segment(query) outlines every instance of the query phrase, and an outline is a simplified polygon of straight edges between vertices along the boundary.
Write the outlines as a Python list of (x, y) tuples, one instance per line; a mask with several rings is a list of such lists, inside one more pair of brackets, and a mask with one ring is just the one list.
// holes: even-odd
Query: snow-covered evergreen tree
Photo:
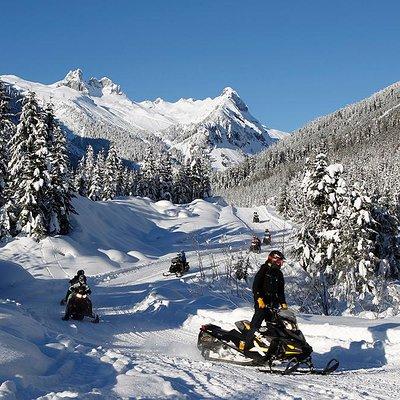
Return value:
[(307, 208), (307, 219), (299, 233), (299, 241), (298, 250), (302, 267), (308, 272), (313, 280), (313, 284), (318, 291), (323, 312), (329, 315), (331, 289), (336, 281), (335, 257), (340, 241), (340, 209), (343, 197), (346, 192), (345, 183), (341, 176), (344, 168), (339, 164), (328, 165), (325, 154), (320, 153), (316, 159), (312, 170), (307, 170), (303, 181), (303, 187), (306, 201), (308, 201)]
[(9, 207), (4, 207), (9, 198), (9, 193), (6, 192), (6, 184), (8, 177), (9, 147), (9, 141), (14, 131), (15, 127), (10, 118), (9, 101), (10, 100), (4, 85), (0, 80), (0, 240), (9, 235), (10, 223)]
[(156, 165), (156, 171), (157, 171), (156, 175), (158, 179), (157, 183), (159, 187), (159, 198), (168, 200), (172, 201), (173, 195), (172, 196), (173, 190), (173, 175), (172, 171), (171, 158), (169, 152), (162, 152), (160, 157), (158, 159)]
[(393, 278), (397, 280), (400, 276), (400, 254), (399, 231), (399, 221), (394, 212), (389, 210), (394, 210), (396, 206), (391, 204), (391, 200), (386, 197), (379, 196), (375, 200), (371, 213), (373, 218), (376, 222), (376, 229), (377, 233), (376, 238), (376, 251), (379, 258), (379, 274), (389, 279)]
[(117, 185), (118, 163), (118, 159), (115, 147), (111, 145), (107, 156), (105, 164), (104, 177), (104, 185), (103, 196), (102, 200), (111, 200), (116, 196), (117, 192)]
[(366, 295), (368, 296), (368, 301), (373, 303), (377, 300), (370, 297), (374, 295), (375, 290), (376, 268), (378, 259), (375, 254), (375, 244), (376, 232), (374, 229), (374, 221), (371, 214), (372, 204), (371, 198), (364, 187), (360, 183), (356, 182), (351, 189), (342, 205), (341, 211), (340, 234), (340, 242), (335, 264), (337, 272), (337, 279), (334, 290), (334, 294), (337, 299), (343, 299), (347, 302), (347, 306), (352, 311), (363, 301)]
[(204, 155), (201, 157), (197, 157), (192, 161), (191, 166), (192, 195), (193, 199), (199, 198), (201, 199), (210, 196), (211, 191), (210, 180), (210, 167), (208, 158)]
[(19, 123), (17, 127), (16, 132), (11, 141), (11, 158), (9, 164), (10, 173), (12, 177), (9, 181), (12, 205), (14, 207), (16, 219), (16, 232), (22, 231), (29, 235), (39, 239), (47, 234), (46, 223), (46, 194), (49, 189), (50, 183), (50, 176), (46, 159), (49, 154), (46, 141), (45, 132), (34, 93), (30, 92), (25, 99)]
[(175, 203), (189, 203), (192, 199), (192, 195), (193, 191), (191, 177), (190, 165), (184, 162), (178, 169), (174, 179), (174, 188), (173, 197)]
[(158, 200), (159, 196), (159, 192), (158, 181), (159, 183), (157, 167), (156, 158), (151, 148), (147, 150), (144, 163), (141, 170), (139, 186), (139, 195), (142, 196), (148, 197), (154, 200)]
[(85, 156), (82, 156), (82, 157), (79, 161), (76, 169), (74, 174), (73, 183), (74, 190), (80, 195), (83, 196), (87, 196), (87, 185), (85, 171)]
[(103, 177), (105, 170), (105, 160), (104, 149), (103, 148), (97, 155), (95, 163), (92, 170), (91, 178), (89, 186), (88, 198), (94, 201), (98, 201), (103, 198), (103, 194), (104, 186)]
[(125, 177), (124, 172), (124, 168), (122, 160), (118, 156), (117, 160), (116, 171), (116, 178), (115, 176), (116, 182), (116, 196), (123, 196), (125, 193), (124, 189), (125, 187), (124, 179)]
[(49, 145), (49, 150), (50, 176), (51, 186), (47, 194), (47, 198), (49, 213), (48, 229), (50, 234), (67, 234), (70, 229), (69, 214), (74, 211), (72, 204), (72, 186), (69, 168), (69, 161), (66, 137), (57, 123), (54, 116), (53, 106), (48, 103), (44, 117), (44, 128), (46, 135), (46, 139)]

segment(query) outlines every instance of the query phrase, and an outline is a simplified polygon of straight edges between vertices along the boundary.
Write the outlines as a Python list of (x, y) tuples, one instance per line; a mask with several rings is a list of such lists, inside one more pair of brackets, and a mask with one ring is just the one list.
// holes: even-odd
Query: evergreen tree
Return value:
[(78, 163), (77, 167), (74, 174), (73, 183), (74, 190), (80, 195), (83, 196), (87, 196), (87, 188), (85, 170), (85, 156), (83, 156)]
[(174, 187), (173, 196), (174, 202), (179, 204), (188, 203), (192, 200), (192, 195), (193, 191), (191, 178), (190, 175), (191, 173), (189, 164), (183, 163), (179, 168), (174, 180)]
[(9, 154), (8, 143), (14, 131), (15, 127), (10, 118), (11, 117), (10, 113), (9, 104), (10, 99), (6, 91), (4, 84), (0, 80), (0, 208), (4, 205), (7, 200), (5, 191), (6, 183), (8, 172), (8, 168), (7, 166), (9, 158)]
[(72, 205), (72, 185), (69, 170), (69, 159), (66, 139), (61, 129), (55, 120), (53, 106), (48, 103), (44, 117), (44, 128), (46, 135), (46, 139), (49, 144), (50, 177), (51, 185), (48, 195), (48, 204), (49, 214), (48, 229), (50, 234), (67, 234), (70, 229), (69, 214), (75, 212)]
[(204, 154), (201, 158), (197, 156), (191, 164), (192, 194), (193, 199), (199, 198), (201, 199), (210, 196), (211, 191), (210, 180), (210, 168), (209, 161)]
[(376, 232), (374, 228), (375, 221), (372, 218), (372, 201), (365, 188), (360, 184), (357, 181), (350, 190), (341, 210), (340, 236), (341, 240), (339, 245), (338, 254), (336, 258), (336, 267), (338, 274), (336, 285), (334, 292), (336, 298), (341, 299), (345, 299), (350, 310), (354, 310), (357, 305), (367, 296), (369, 302), (377, 301), (372, 298), (376, 292), (375, 284), (376, 276), (376, 268), (378, 259), (374, 253)]
[(116, 169), (116, 178), (115, 176), (116, 182), (116, 196), (122, 196), (125, 194), (124, 191), (125, 184), (124, 183), (124, 168), (122, 160), (118, 156), (117, 160)]
[(104, 191), (103, 184), (104, 184), (103, 179), (103, 175), (105, 171), (105, 160), (104, 149), (102, 149), (98, 154), (92, 171), (90, 184), (89, 187), (89, 191), (88, 195), (89, 199), (95, 201), (100, 201), (103, 197), (103, 189)]
[(155, 157), (153, 151), (148, 148), (145, 158), (141, 172), (140, 176), (139, 189), (140, 196), (148, 197), (154, 200), (159, 200), (159, 188), (158, 183), (159, 181), (157, 171), (157, 165)]
[(12, 178), (9, 182), (10, 192), (12, 195), (12, 201), (17, 219), (15, 228), (17, 232), (21, 231), (36, 238), (42, 238), (46, 233), (46, 193), (50, 184), (50, 177), (46, 160), (48, 155), (48, 151), (43, 124), (40, 119), (38, 107), (34, 93), (30, 92), (24, 100), (20, 121), (17, 127), (16, 132), (11, 141), (11, 158), (9, 164), (9, 168)]
[(159, 158), (156, 167), (158, 180), (159, 192), (159, 198), (168, 200), (172, 201), (173, 185), (173, 175), (172, 171), (171, 158), (169, 152), (163, 152)]
[(104, 179), (104, 183), (103, 200), (112, 200), (116, 196), (117, 192), (117, 180), (116, 178), (118, 170), (118, 159), (114, 145), (111, 145), (107, 156), (105, 164)]
[(379, 267), (378, 265), (379, 274), (387, 278), (398, 279), (400, 276), (400, 256), (399, 233), (399, 222), (394, 212), (390, 212), (390, 209), (394, 210), (395, 206), (391, 205), (389, 199), (384, 197), (376, 197), (373, 202), (373, 206), (371, 211), (372, 217), (376, 222), (376, 253), (379, 259)]
[(330, 313), (332, 286), (336, 283), (335, 256), (340, 241), (339, 228), (340, 221), (339, 212), (345, 192), (345, 183), (341, 176), (344, 168), (339, 164), (328, 165), (325, 154), (321, 153), (316, 158), (313, 169), (306, 172), (303, 184), (305, 198), (308, 202), (307, 209), (307, 218), (299, 234), (298, 252), (300, 253), (300, 262), (303, 267), (310, 275), (313, 280), (313, 284), (318, 291), (323, 311), (326, 315)]
[(10, 217), (10, 204), (7, 208), (5, 205), (9, 199), (9, 193), (7, 193), (6, 188), (8, 177), (9, 147), (8, 149), (9, 141), (13, 134), (15, 129), (15, 127), (10, 118), (9, 101), (10, 99), (2, 82), (0, 80), (0, 240), (5, 237), (10, 235), (11, 224)]

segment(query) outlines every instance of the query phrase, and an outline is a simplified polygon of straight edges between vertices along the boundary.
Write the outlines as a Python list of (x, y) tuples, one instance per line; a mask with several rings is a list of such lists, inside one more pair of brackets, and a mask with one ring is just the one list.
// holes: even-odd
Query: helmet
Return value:
[(285, 260), (285, 258), (283, 254), (283, 253), (278, 250), (274, 250), (270, 252), (268, 257), (272, 257), (279, 258), (283, 260)]
[(271, 263), (272, 264), (279, 266), (282, 266), (285, 259), (283, 253), (277, 250), (274, 250), (269, 253), (267, 261)]
[(77, 274), (78, 277), (82, 275), (86, 275), (85, 274), (84, 270), (79, 270), (78, 269)]

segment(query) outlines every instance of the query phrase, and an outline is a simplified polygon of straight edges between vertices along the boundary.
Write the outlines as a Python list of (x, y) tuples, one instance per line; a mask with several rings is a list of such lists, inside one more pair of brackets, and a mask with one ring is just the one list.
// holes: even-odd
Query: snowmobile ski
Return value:
[(172, 272), (164, 272), (163, 275), (164, 277), (173, 276), (175, 275), (177, 277), (182, 277), (183, 275), (183, 274)]
[(260, 368), (259, 371), (265, 373), (269, 373), (282, 375), (286, 375), (300, 373), (300, 374), (321, 375), (328, 375), (334, 372), (339, 366), (339, 361), (335, 359), (331, 359), (323, 369), (316, 369), (311, 366), (307, 369), (301, 368), (302, 364), (301, 362), (289, 363), (285, 369), (281, 370), (271, 368), (265, 369)]

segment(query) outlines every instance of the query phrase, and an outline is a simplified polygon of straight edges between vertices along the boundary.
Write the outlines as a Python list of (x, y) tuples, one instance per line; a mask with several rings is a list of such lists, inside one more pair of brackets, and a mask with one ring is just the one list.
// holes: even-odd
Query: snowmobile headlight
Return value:
[(286, 329), (291, 330), (296, 330), (296, 326), (294, 326), (294, 324), (292, 322), (284, 320), (283, 322)]

